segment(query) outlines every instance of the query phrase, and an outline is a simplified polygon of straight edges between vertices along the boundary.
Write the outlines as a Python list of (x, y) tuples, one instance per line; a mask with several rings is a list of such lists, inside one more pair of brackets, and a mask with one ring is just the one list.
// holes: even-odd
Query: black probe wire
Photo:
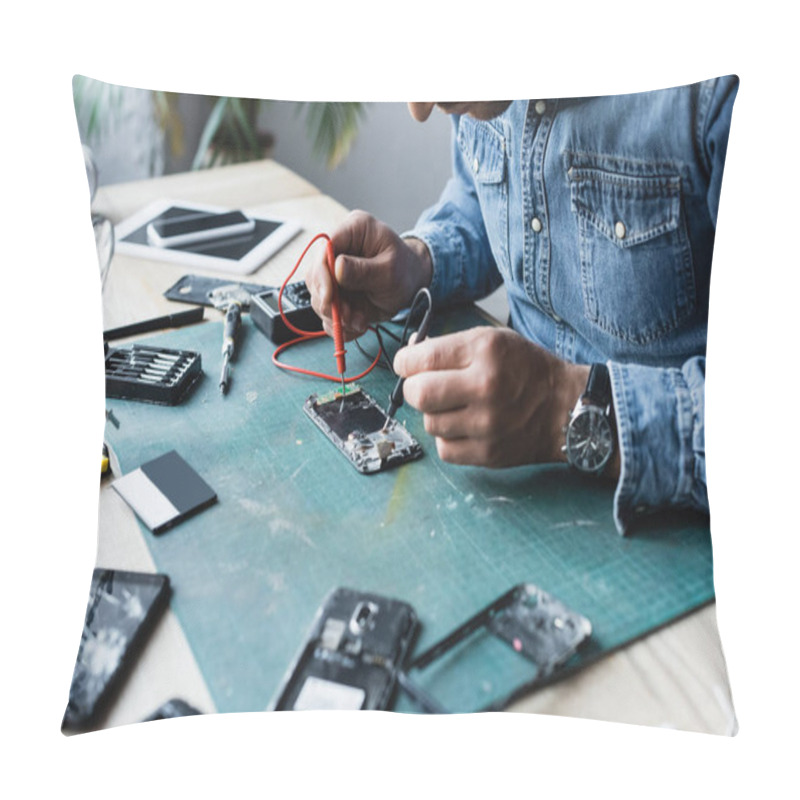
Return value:
[[(383, 369), (387, 369), (394, 373), (392, 364), (385, 347), (381, 334), (380, 326), (368, 328), (375, 334), (378, 341), (379, 347), (379, 352), (386, 363), (379, 361), (376, 366)], [(371, 360), (375, 359), (374, 355), (370, 353), (360, 344), (359, 339), (353, 340), (356, 347), (362, 355)], [(383, 333), (387, 332), (384, 328)], [(393, 336), (394, 339), (398, 338)]]
[(401, 346), (406, 346), (410, 337), (409, 331), (409, 327), (412, 323), (420, 298), (424, 298), (427, 302), (427, 308), (419, 325), (416, 326), (418, 330), (422, 325), (424, 321), (432, 312), (432, 298), (428, 289), (423, 287), (419, 289), (414, 298), (410, 307), (401, 336)]
[[(393, 375), (397, 376), (383, 341), (382, 334), (386, 335), (399, 343), (401, 347), (407, 345), (409, 336), (409, 328), (413, 321), (414, 315), (421, 297), (427, 300), (427, 308), (426, 315), (430, 314), (432, 309), (432, 299), (428, 288), (421, 288), (416, 294), (409, 309), (401, 335), (397, 335), (384, 326), (377, 324), (370, 328), (376, 336), (379, 346), (379, 350), (385, 361), (385, 365), (379, 361), (377, 366), (388, 369)], [(357, 338), (353, 341), (358, 349), (367, 359), (374, 360), (375, 356), (367, 352)]]

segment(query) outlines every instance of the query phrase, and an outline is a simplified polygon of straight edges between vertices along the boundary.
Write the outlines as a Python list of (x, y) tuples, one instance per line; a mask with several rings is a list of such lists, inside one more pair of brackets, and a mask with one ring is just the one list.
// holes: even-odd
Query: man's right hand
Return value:
[[(409, 305), (418, 289), (431, 284), (432, 264), (427, 247), (422, 241), (414, 239), (402, 239), (389, 227), (363, 211), (353, 211), (330, 237), (336, 257), (335, 274), (339, 289), (342, 322), (345, 339), (350, 340), (363, 334), (369, 324), (389, 319), (401, 309)], [(332, 286), (330, 273), (322, 255), (306, 273), (305, 280), (311, 294), (312, 306), (321, 319), (327, 334), (332, 334), (331, 308)]]

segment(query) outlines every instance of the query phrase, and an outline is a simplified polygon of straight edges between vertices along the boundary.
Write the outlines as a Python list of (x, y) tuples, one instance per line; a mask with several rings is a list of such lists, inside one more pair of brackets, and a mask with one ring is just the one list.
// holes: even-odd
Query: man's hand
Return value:
[(455, 463), (502, 467), (531, 463), (566, 461), (561, 449), (564, 439), (562, 431), (577, 400), (585, 390), (590, 367), (565, 363), (509, 329), (480, 327), (414, 344), (400, 350), (394, 360), (395, 371), (405, 378), (404, 396), (409, 403), (423, 413), (426, 432), (436, 437), (437, 451), (443, 460)]
[[(342, 322), (345, 338), (349, 340), (362, 335), (369, 324), (391, 318), (397, 311), (409, 305), (418, 289), (430, 284), (432, 271), (429, 253), (424, 243), (416, 239), (403, 240), (388, 226), (362, 211), (354, 211), (332, 235), (331, 240), (336, 257), (335, 274), (339, 288)], [(332, 286), (330, 272), (322, 257), (309, 269), (305, 279), (311, 294), (311, 304), (321, 318), (326, 331), (331, 335), (331, 308)]]

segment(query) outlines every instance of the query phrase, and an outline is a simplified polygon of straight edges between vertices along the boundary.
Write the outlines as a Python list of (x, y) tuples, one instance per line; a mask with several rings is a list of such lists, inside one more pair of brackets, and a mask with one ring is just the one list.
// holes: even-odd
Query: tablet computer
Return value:
[(170, 246), (160, 246), (152, 243), (146, 231), (151, 224), (199, 213), (224, 213), (231, 209), (168, 199), (161, 199), (150, 204), (115, 227), (116, 252), (136, 257), (166, 261), (200, 269), (219, 270), (237, 274), (248, 274), (256, 270), (298, 233), (302, 227), (295, 221), (259, 214), (248, 214), (255, 224), (251, 231)]

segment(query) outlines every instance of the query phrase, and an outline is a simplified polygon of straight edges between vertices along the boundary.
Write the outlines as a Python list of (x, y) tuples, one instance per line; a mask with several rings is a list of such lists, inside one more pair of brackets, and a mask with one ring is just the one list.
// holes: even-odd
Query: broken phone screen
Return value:
[(85, 620), (71, 686), (68, 704), (62, 725), (66, 729), (80, 730), (92, 727), (107, 706), (113, 691), (150, 632), (159, 614), (166, 606), (169, 595), (169, 581), (167, 575), (139, 573), (95, 568), (92, 578)]
[(379, 472), (420, 457), (423, 452), (419, 444), (404, 427), (394, 419), (388, 420), (384, 412), (377, 402), (355, 385), (342, 397), (341, 389), (323, 396), (311, 395), (304, 405), (304, 411), (325, 435), (348, 459), (359, 471), (366, 474)]

